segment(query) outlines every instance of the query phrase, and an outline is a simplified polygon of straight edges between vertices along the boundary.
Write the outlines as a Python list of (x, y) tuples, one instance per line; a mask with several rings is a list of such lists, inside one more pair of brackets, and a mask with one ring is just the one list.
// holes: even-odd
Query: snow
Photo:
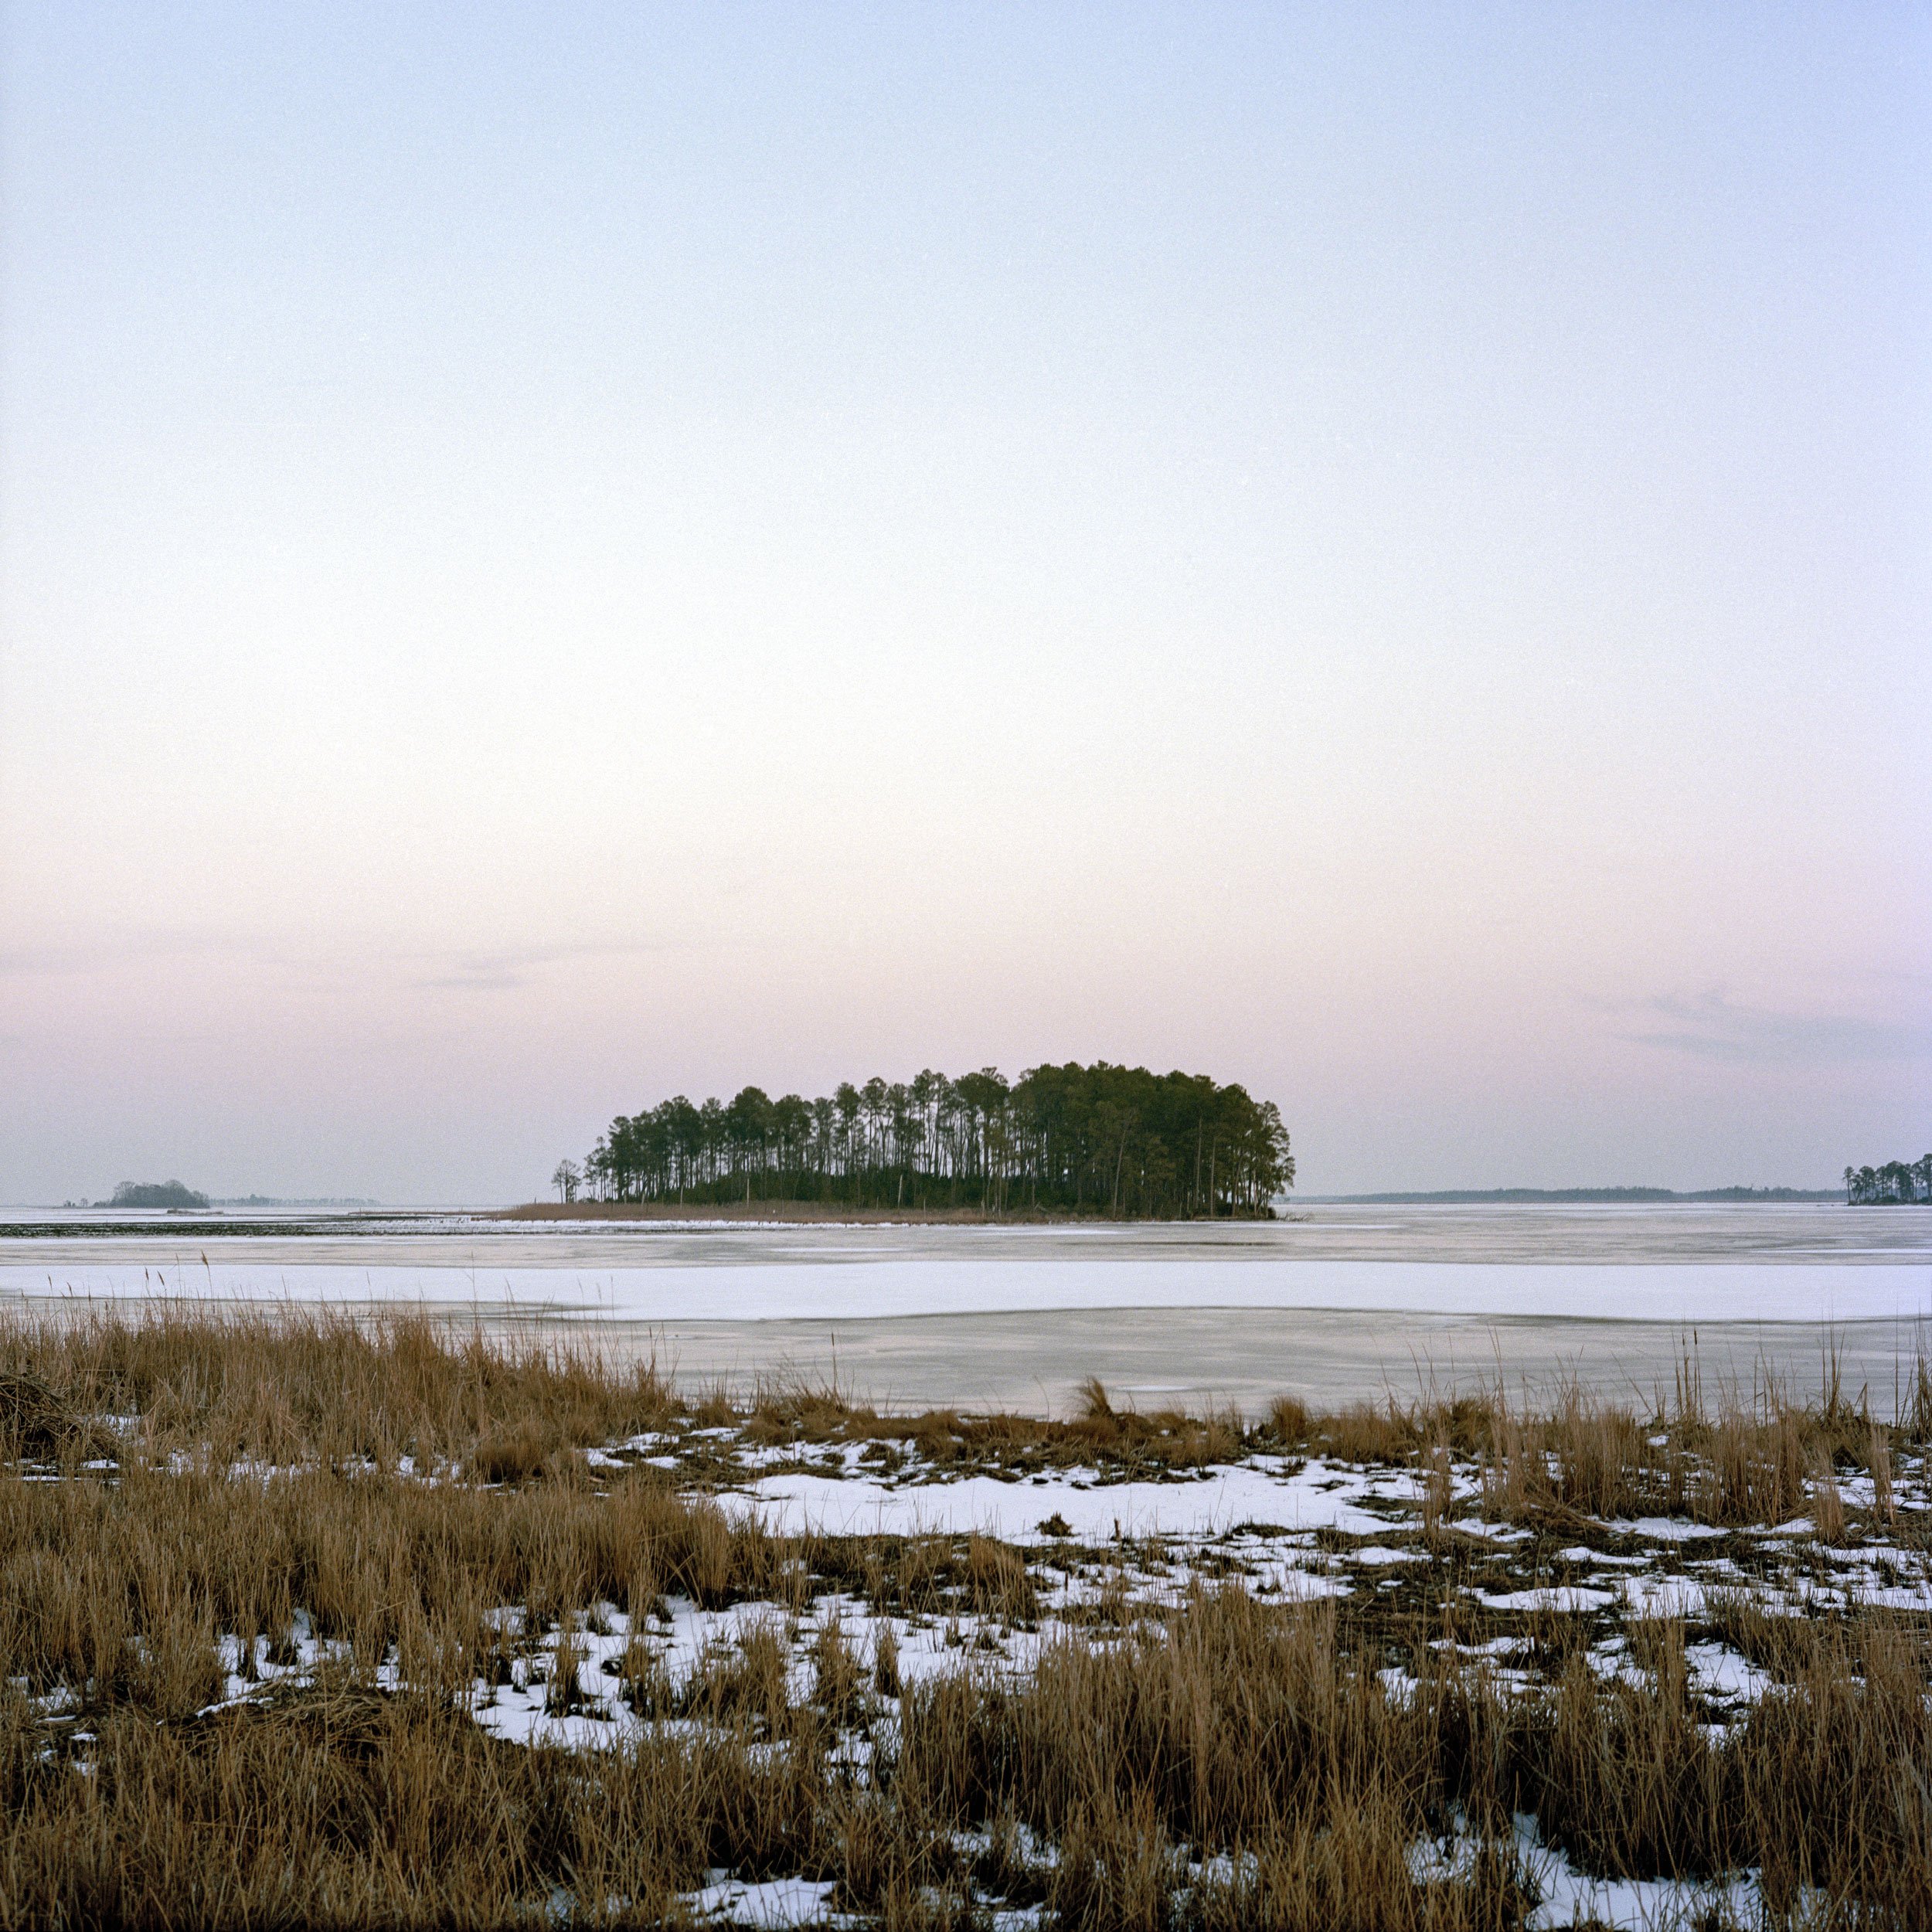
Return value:
[(1538, 1883), (1543, 1900), (1524, 1921), (1527, 1932), (1547, 1932), (1582, 1923), (1637, 1932), (1658, 1932), (1665, 1927), (1687, 1927), (1709, 1922), (1749, 1924), (1757, 1897), (1757, 1886), (1751, 1876), (1715, 1885), (1662, 1879), (1635, 1879), (1591, 1877), (1577, 1872), (1560, 1851), (1534, 1852), (1526, 1859)]
[(1545, 1587), (1528, 1588), (1501, 1593), (1475, 1591), (1475, 1599), (1488, 1609), (1498, 1611), (1540, 1611), (1570, 1614), (1606, 1609), (1618, 1600), (1612, 1592), (1574, 1587)]
[(1688, 1621), (1702, 1617), (1708, 1613), (1705, 1585), (1692, 1577), (1672, 1575), (1658, 1577), (1631, 1577), (1620, 1580), (1624, 1613), (1627, 1616), (1649, 1618), (1676, 1617)]
[[(1718, 1883), (1596, 1877), (1578, 1872), (1561, 1849), (1543, 1845), (1535, 1817), (1518, 1813), (1512, 1822), (1515, 1851), (1522, 1868), (1536, 1886), (1539, 1901), (1524, 1921), (1527, 1932), (1548, 1932), (1580, 1923), (1616, 1929), (1616, 1932), (1659, 1932), (1664, 1927), (1689, 1927), (1713, 1917), (1726, 1924), (1753, 1923), (1759, 1893), (1756, 1872), (1741, 1873)], [(1424, 1840), (1411, 1849), (1408, 1862), (1417, 1882), (1439, 1882), (1468, 1877), (1481, 1847), (1475, 1835), (1461, 1832), (1446, 1843)]]
[(1859, 1590), (1856, 1597), (1861, 1608), (1880, 1608), (1894, 1611), (1921, 1611), (1932, 1609), (1932, 1580), (1913, 1588), (1895, 1587), (1874, 1587)]
[(1775, 1681), (1768, 1674), (1726, 1645), (1711, 1641), (1685, 1646), (1685, 1663), (1701, 1692), (1716, 1701), (1757, 1700), (1770, 1691)]
[(1505, 1544), (1529, 1540), (1532, 1534), (1528, 1529), (1502, 1523), (1496, 1523), (1472, 1517), (1454, 1520), (1447, 1526), (1451, 1529), (1485, 1541)]
[(835, 1883), (794, 1878), (748, 1883), (719, 1875), (702, 1888), (682, 1896), (682, 1901), (695, 1918), (720, 1925), (767, 1928), (789, 1928), (819, 1926), (827, 1922), (828, 1901), (836, 1888)]
[(768, 1531), (780, 1534), (898, 1535), (980, 1532), (1022, 1546), (1047, 1540), (1039, 1526), (1057, 1514), (1080, 1542), (1160, 1536), (1219, 1534), (1249, 1522), (1297, 1531), (1325, 1527), (1356, 1536), (1386, 1534), (1388, 1519), (1359, 1506), (1376, 1482), (1358, 1470), (1314, 1460), (1292, 1475), (1280, 1464), (1258, 1459), (1191, 1481), (1096, 1483), (1092, 1471), (1064, 1471), (1020, 1482), (985, 1475), (894, 1487), (872, 1478), (801, 1474), (765, 1476), (736, 1492), (753, 1505)]
[[(1678, 1543), (1725, 1536), (1729, 1532), (1722, 1528), (1693, 1522), (1685, 1519), (1650, 1516), (1634, 1520), (1611, 1519), (1604, 1526), (1614, 1533), (1634, 1535), (1650, 1541)], [(1803, 1526), (1808, 1530), (1810, 1525), (1808, 1519)]]
[(555, 1267), (216, 1262), (171, 1270), (131, 1261), (0, 1265), (0, 1294), (468, 1305), (513, 1303), (521, 1310), (648, 1321), (855, 1320), (910, 1316), (1159, 1308), (1298, 1308), (1673, 1323), (1912, 1321), (1932, 1311), (1932, 1269), (1915, 1264), (1787, 1262), (1568, 1264), (1335, 1260), (1231, 1251), (1139, 1259), (1052, 1257), (649, 1264), (595, 1270)]

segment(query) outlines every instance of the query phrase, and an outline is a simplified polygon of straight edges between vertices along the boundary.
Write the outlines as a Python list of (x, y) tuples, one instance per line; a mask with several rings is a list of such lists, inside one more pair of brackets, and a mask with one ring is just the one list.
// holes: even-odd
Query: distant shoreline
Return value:
[(1307, 1195), (1299, 1197), (1304, 1204), (1365, 1205), (1482, 1204), (1500, 1203), (1594, 1204), (1842, 1202), (1843, 1188), (1819, 1190), (1735, 1187), (1688, 1192), (1635, 1186), (1554, 1189), (1522, 1188), (1379, 1192), (1341, 1195)]
[[(978, 1208), (859, 1207), (844, 1203), (768, 1200), (725, 1202), (529, 1202), (498, 1210), (488, 1218), (528, 1222), (587, 1220), (682, 1223), (734, 1221), (806, 1224), (1128, 1226), (1128, 1219), (1101, 1213), (1039, 1208), (993, 1212)], [(1682, 1192), (1657, 1188), (1630, 1187), (1573, 1189), (1497, 1189), (1299, 1196), (1277, 1203), (1272, 1219), (1278, 1222), (1302, 1218), (1291, 1210), (1327, 1205), (1477, 1205), (1842, 1204), (1843, 1189), (1729, 1189)], [(1215, 1221), (1250, 1223), (1261, 1217), (1220, 1215)], [(1205, 1224), (1206, 1216), (1181, 1217), (1187, 1225)], [(1134, 1217), (1136, 1223), (1151, 1218), (1168, 1225), (1177, 1217)]]

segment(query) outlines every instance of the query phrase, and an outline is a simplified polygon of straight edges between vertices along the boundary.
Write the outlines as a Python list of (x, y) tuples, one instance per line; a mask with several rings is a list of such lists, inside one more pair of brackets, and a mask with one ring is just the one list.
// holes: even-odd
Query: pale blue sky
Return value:
[(1095, 1055), (1240, 1077), (1283, 1104), (1311, 1186), (1815, 1181), (1932, 1141), (1932, 9), (98, 6), (12, 5), (5, 10), (0, 408), (0, 1199), (57, 1199), (165, 1170), (216, 1189), (452, 1198), (526, 1194), (609, 1117), (666, 1094)]

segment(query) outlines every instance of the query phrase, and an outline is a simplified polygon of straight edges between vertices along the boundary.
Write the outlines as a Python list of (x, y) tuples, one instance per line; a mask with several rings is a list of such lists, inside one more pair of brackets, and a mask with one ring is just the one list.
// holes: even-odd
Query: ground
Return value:
[(1932, 1823), (1926, 1370), (1906, 1415), (1881, 1423), (1838, 1389), (1707, 1408), (1693, 1386), (1653, 1414), (1609, 1407), (1573, 1389), (1539, 1414), (1488, 1397), (1253, 1415), (1134, 1410), (1094, 1384), (1073, 1417), (877, 1413), (821, 1386), (770, 1384), (737, 1401), (587, 1355), (463, 1339), (423, 1321), (165, 1314), (15, 1327), (0, 1398), (14, 1459), (0, 1479), (0, 1638), (12, 1688), (0, 1758), (7, 1794), (0, 1914), (9, 1919), (412, 1921), (978, 1925), (1512, 1924), (1923, 1923)]

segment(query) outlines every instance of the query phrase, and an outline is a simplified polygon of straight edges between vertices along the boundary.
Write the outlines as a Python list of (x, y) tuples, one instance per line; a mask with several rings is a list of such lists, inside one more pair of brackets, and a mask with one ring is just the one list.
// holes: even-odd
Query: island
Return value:
[(1295, 1175), (1289, 1136), (1277, 1104), (1204, 1075), (1071, 1062), (1031, 1068), (1012, 1081), (993, 1067), (952, 1077), (928, 1070), (902, 1083), (876, 1077), (814, 1100), (747, 1087), (730, 1101), (675, 1096), (611, 1124), (588, 1157), (560, 1162), (552, 1179), (560, 1203), (821, 1207), (919, 1214), (1046, 1215), (1114, 1219), (1268, 1219)]

